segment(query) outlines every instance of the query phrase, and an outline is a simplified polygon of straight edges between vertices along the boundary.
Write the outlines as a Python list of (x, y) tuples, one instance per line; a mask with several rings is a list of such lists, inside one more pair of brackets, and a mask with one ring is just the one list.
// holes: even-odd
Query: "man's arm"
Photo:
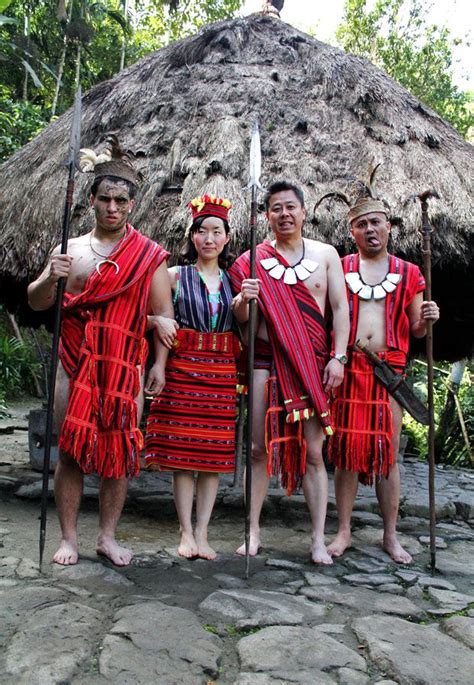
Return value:
[[(328, 260), (327, 265), (327, 279), (328, 297), (332, 312), (333, 321), (334, 343), (334, 350), (335, 354), (346, 354), (350, 330), (349, 310), (348, 306), (345, 281), (341, 263), (339, 256), (335, 248), (329, 246)], [(342, 382), (344, 375), (344, 367), (342, 363), (333, 358), (328, 362), (323, 375), (323, 382), (326, 392), (339, 386)]]
[[(153, 315), (166, 317), (172, 319), (174, 318), (174, 312), (171, 293), (171, 287), (166, 262), (162, 262), (154, 274), (152, 278), (150, 293), (150, 305)], [(165, 381), (165, 368), (169, 350), (161, 341), (155, 328), (154, 335), (155, 363), (150, 370), (145, 388), (146, 392), (152, 395), (159, 395), (164, 387)]]
[(60, 248), (56, 247), (53, 251), (46, 267), (38, 278), (29, 285), (27, 290), (29, 306), (36, 311), (41, 311), (50, 308), (54, 303), (56, 296), (57, 284), (60, 278), (67, 278), (69, 274), (73, 258), (69, 255), (65, 254), (60, 254)]
[(422, 292), (416, 294), (409, 306), (407, 311), (410, 323), (410, 333), (416, 338), (421, 338), (425, 336), (427, 331), (427, 322), (431, 320), (434, 324), (439, 318), (439, 308), (435, 301), (424, 301)]
[[(147, 316), (147, 331), (153, 330), (157, 333), (160, 340), (168, 349), (172, 348), (179, 326), (175, 319), (164, 316), (153, 314)], [(172, 292), (174, 295), (177, 285), (177, 274), (176, 267), (172, 267), (167, 270)]]

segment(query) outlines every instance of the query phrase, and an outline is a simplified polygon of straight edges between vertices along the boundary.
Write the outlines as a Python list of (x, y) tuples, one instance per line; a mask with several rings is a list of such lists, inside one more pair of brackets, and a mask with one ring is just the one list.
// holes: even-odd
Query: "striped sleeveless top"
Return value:
[(181, 328), (187, 328), (203, 332), (225, 332), (231, 330), (233, 326), (233, 318), (231, 307), (233, 296), (229, 278), (225, 272), (221, 272), (221, 284), (219, 292), (219, 304), (217, 308), (217, 298), (210, 293), (195, 266), (177, 266), (177, 286), (174, 300), (175, 318)]

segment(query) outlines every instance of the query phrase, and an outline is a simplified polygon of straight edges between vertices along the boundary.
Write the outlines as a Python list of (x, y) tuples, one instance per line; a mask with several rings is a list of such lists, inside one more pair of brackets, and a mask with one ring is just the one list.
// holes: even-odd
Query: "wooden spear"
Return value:
[[(46, 528), (49, 482), (49, 475), (54, 409), (55, 388), (58, 359), (61, 319), (61, 310), (65, 287), (65, 277), (58, 280), (55, 304), (53, 336), (50, 367), (46, 425), (42, 481), (41, 513), (40, 522), (39, 553), (39, 568), (41, 573), (46, 534)], [(68, 176), (62, 230), (61, 254), (67, 254), (70, 219), (73, 201), (74, 179), (76, 166), (80, 145), (81, 123), (81, 88), (79, 84), (76, 92), (69, 146), (69, 155), (65, 164), (68, 169)]]
[[(253, 381), (254, 373), (254, 359), (257, 316), (257, 299), (252, 299), (249, 303), (248, 337), (247, 382), (248, 393), (247, 398), (247, 423), (246, 448), (245, 497), (245, 578), (249, 578), (250, 558), (249, 550), (250, 540), (250, 524), (252, 477), (252, 425), (254, 401)], [(264, 190), (260, 184), (261, 162), (261, 149), (258, 123), (256, 120), (253, 125), (250, 149), (250, 181), (245, 190), (251, 189), (251, 207), (249, 228), (250, 234), (250, 278), (256, 279), (256, 238), (257, 216), (257, 190)]]
[[(433, 322), (428, 320), (426, 338), (428, 405), (429, 418), (428, 439), (429, 483), (430, 543), (430, 560), (431, 573), (434, 574), (436, 566), (436, 518), (435, 495), (435, 439), (433, 370), (434, 366), (433, 359)], [(432, 300), (431, 275), (431, 238), (432, 228), (429, 221), (428, 212), (428, 201), (429, 197), (440, 198), (435, 190), (427, 190), (417, 195), (421, 203), (422, 215), (422, 225), (420, 231), (423, 238), (423, 248), (422, 246), (424, 276), (426, 281), (425, 300)]]

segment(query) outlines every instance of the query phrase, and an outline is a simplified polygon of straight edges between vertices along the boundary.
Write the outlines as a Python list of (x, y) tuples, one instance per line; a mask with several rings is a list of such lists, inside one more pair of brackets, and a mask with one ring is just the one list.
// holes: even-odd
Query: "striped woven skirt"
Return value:
[[(345, 370), (343, 383), (335, 392), (335, 399), (330, 407), (335, 425), (335, 432), (328, 442), (328, 457), (338, 468), (358, 472), (360, 481), (366, 484), (372, 484), (374, 478), (387, 477), (394, 460), (392, 445), (393, 426), (390, 398), (386, 389), (375, 377), (372, 365), (365, 354), (352, 351)], [(387, 361), (399, 372), (403, 369), (406, 359), (405, 355), (397, 350), (389, 350), (378, 355)]]
[(169, 358), (166, 369), (166, 385), (160, 396), (153, 400), (147, 422), (145, 463), (148, 468), (157, 466), (161, 470), (191, 470), (222, 473), (233, 472), (235, 464), (236, 387), (236, 358), (241, 347), (235, 333), (202, 333), (188, 329), (179, 329), (174, 349)]

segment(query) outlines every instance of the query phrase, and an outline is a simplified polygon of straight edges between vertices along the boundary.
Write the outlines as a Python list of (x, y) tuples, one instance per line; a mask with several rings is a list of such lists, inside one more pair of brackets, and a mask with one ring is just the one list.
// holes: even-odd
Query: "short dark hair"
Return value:
[[(198, 257), (197, 251), (191, 239), (191, 235), (197, 232), (204, 220), (213, 215), (201, 215), (194, 220), (189, 230), (188, 236), (178, 256), (178, 265), (190, 265), (195, 263)], [(234, 255), (230, 254), (229, 243), (227, 243), (218, 258), (218, 263), (220, 268), (225, 270), (228, 269), (234, 260)], [(223, 222), (226, 234), (227, 236), (230, 231), (230, 226), (227, 220), (221, 219)]]
[(270, 200), (273, 195), (280, 192), (287, 191), (292, 191), (296, 196), (302, 207), (305, 207), (304, 200), (304, 193), (300, 187), (286, 180), (276, 181), (270, 185), (265, 196), (264, 201), (266, 211), (268, 211), (269, 207)]
[(95, 178), (91, 188), (91, 194), (95, 197), (99, 186), (102, 181), (106, 179), (114, 183), (119, 182), (126, 185), (129, 193), (129, 198), (132, 199), (135, 197), (137, 191), (137, 187), (129, 181), (120, 177), (111, 175), (103, 175)]

